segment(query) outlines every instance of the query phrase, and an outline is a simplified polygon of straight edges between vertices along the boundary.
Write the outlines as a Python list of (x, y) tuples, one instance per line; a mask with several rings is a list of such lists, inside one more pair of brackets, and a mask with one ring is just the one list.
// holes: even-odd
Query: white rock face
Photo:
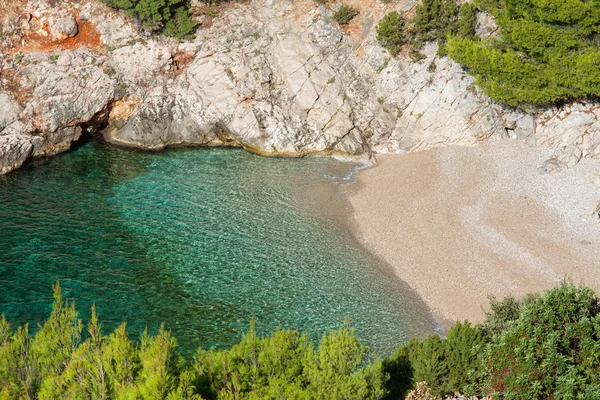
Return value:
[[(64, 152), (84, 129), (93, 130), (108, 125), (103, 134), (107, 141), (120, 145), (154, 149), (177, 145), (239, 146), (264, 155), (304, 156), (312, 153), (339, 154), (367, 158), (374, 153), (415, 151), (446, 144), (471, 145), (488, 140), (510, 138), (555, 149), (553, 160), (557, 167), (574, 165), (583, 157), (600, 157), (597, 111), (594, 105), (574, 104), (559, 110), (550, 110), (535, 116), (503, 109), (482, 95), (461, 67), (449, 59), (437, 57), (435, 44), (424, 47), (425, 60), (413, 64), (405, 54), (392, 58), (375, 41), (375, 27), (380, 17), (394, 8), (402, 12), (411, 9), (416, 1), (399, 1), (387, 6), (377, 0), (353, 1), (362, 13), (342, 30), (332, 19), (332, 12), (310, 0), (256, 0), (235, 4), (212, 21), (205, 17), (194, 41), (182, 42), (148, 35), (123, 14), (109, 9), (95, 0), (57, 3), (55, 7), (42, 0), (21, 0), (28, 23), (19, 25), (20, 17), (10, 16), (12, 30), (1, 43), (0, 68), (0, 110), (7, 110), (0, 120), (0, 169), (3, 173), (19, 166), (27, 158)], [(64, 50), (58, 37), (44, 30), (46, 26), (62, 26), (61, 33), (81, 43)], [(479, 30), (492, 34), (494, 23), (482, 15)], [(36, 44), (45, 37), (50, 43)]]
[[(201, 29), (195, 42), (196, 56), (184, 73), (171, 79), (164, 79), (150, 91), (137, 111), (123, 128), (110, 130), (107, 139), (113, 143), (157, 149), (173, 144), (213, 144), (230, 140), (262, 154), (281, 155), (302, 155), (318, 152), (368, 156), (373, 152), (412, 151), (446, 143), (472, 144), (491, 136), (505, 133), (503, 123), (488, 101), (476, 92), (471, 79), (458, 66), (447, 59), (435, 59), (436, 46), (426, 48), (427, 59), (418, 65), (402, 59), (391, 59), (375, 42), (373, 29), (364, 30), (359, 38), (343, 33), (332, 21), (330, 11), (311, 2), (257, 1), (246, 7), (237, 7), (229, 11), (226, 19), (216, 21), (210, 29)], [(362, 21), (363, 25), (374, 26), (379, 15), (370, 15)], [(437, 65), (436, 72), (430, 72), (432, 63)]]
[(555, 156), (558, 160), (569, 167), (576, 165), (583, 158), (600, 158), (600, 120), (600, 106), (587, 104), (575, 103), (560, 109), (551, 109), (539, 115), (536, 120), (535, 136), (539, 145), (549, 148), (556, 149)]

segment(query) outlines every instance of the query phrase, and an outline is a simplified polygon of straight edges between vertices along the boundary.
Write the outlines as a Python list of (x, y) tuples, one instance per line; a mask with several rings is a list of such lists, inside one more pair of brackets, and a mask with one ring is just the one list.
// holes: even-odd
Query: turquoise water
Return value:
[(329, 222), (306, 201), (316, 184), (341, 182), (351, 166), (333, 160), (321, 158), (295, 160), (263, 158), (239, 150), (180, 149), (154, 153), (114, 149), (93, 140), (72, 151), (0, 177), (0, 311), (14, 324), (41, 322), (51, 310), (51, 284), (59, 279), (66, 296), (75, 300), (83, 318), (87, 318), (94, 302), (106, 331), (126, 320), (132, 337), (136, 337), (147, 327), (152, 333), (162, 322), (173, 331), (185, 353), (202, 347), (225, 347), (239, 339), (254, 315), (259, 332), (267, 333), (278, 326), (308, 331), (313, 339), (341, 325), (345, 317), (350, 317), (360, 339), (383, 355), (411, 337), (427, 335), (437, 328), (434, 320), (419, 298), (358, 245), (341, 225)]

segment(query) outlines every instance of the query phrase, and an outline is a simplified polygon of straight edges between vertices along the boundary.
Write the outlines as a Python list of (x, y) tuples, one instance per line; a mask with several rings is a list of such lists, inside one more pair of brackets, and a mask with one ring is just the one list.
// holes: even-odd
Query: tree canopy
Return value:
[(500, 29), (498, 36), (479, 41), (469, 38), (452, 37), (448, 42), (449, 56), (466, 67), (470, 74), (475, 76), (478, 84), (487, 95), (501, 103), (516, 107), (547, 106), (575, 99), (596, 98), (600, 93), (600, 0), (482, 0), (477, 3), (480, 9), (493, 15)]
[(563, 399), (583, 399), (600, 398), (600, 300), (591, 288), (564, 283), (542, 294), (529, 295), (521, 299), (492, 300), (491, 308), (482, 324), (457, 323), (444, 338), (434, 335), (422, 340), (415, 338), (382, 361), (374, 357), (358, 340), (348, 322), (338, 329), (323, 336), (317, 347), (305, 335), (294, 330), (278, 329), (267, 337), (258, 337), (253, 323), (238, 343), (225, 350), (198, 350), (193, 359), (185, 360), (178, 351), (177, 341), (163, 325), (153, 336), (145, 331), (139, 341), (129, 339), (125, 323), (113, 332), (105, 335), (94, 307), (85, 328), (73, 303), (63, 299), (59, 284), (55, 286), (52, 312), (46, 321), (33, 330), (27, 325), (13, 330), (4, 316), (0, 317), (0, 399), (164, 399), (168, 400), (233, 399), (399, 399), (424, 380), (435, 395), (445, 395), (459, 391), (468, 395), (490, 395), (498, 399), (522, 400), (558, 398)]
[(104, 334), (95, 309), (85, 329), (72, 302), (64, 301), (59, 284), (54, 287), (54, 304), (50, 317), (32, 333), (27, 324), (13, 332), (4, 315), (0, 319), (0, 399), (167, 399), (254, 399), (277, 398), (303, 399), (381, 399), (385, 393), (385, 378), (381, 362), (373, 359), (368, 349), (361, 345), (348, 324), (323, 336), (317, 349), (305, 335), (292, 330), (277, 330), (269, 337), (258, 337), (252, 324), (240, 342), (229, 349), (220, 351), (199, 349), (194, 359), (186, 362), (177, 350), (177, 342), (170, 332), (162, 325), (155, 336), (145, 332), (139, 342), (130, 340), (124, 323), (110, 334)]
[(132, 16), (136, 18), (146, 27), (156, 32), (160, 32), (169, 36), (180, 37), (187, 37), (192, 36), (196, 23), (192, 17), (190, 11), (190, 0), (101, 0), (109, 6), (116, 8), (125, 10)]

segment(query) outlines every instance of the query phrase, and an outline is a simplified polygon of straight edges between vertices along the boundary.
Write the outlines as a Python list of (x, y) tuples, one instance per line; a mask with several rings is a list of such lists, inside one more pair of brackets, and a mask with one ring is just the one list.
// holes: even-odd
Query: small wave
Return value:
[(343, 171), (338, 171), (332, 172), (321, 169), (322, 177), (326, 179), (331, 181), (340, 186), (344, 186), (352, 184), (356, 182), (358, 172), (362, 171), (361, 170), (369, 168), (375, 165), (374, 161), (369, 160), (367, 161), (361, 162), (348, 168)]

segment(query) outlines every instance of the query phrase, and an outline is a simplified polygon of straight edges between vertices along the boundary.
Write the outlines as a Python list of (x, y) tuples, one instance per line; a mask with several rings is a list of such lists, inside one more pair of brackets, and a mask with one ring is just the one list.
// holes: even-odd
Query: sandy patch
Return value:
[(355, 184), (346, 186), (344, 190), (353, 209), (355, 233), (365, 246), (392, 266), (397, 276), (418, 292), (446, 327), (456, 320), (481, 321), (488, 303), (488, 296), (520, 295), (553, 287), (565, 276), (600, 290), (600, 223), (587, 215), (592, 210), (594, 201), (600, 200), (600, 185), (591, 182), (600, 174), (600, 160), (586, 160), (573, 169), (552, 175), (541, 175), (537, 169), (549, 156), (548, 151), (530, 148), (519, 142), (504, 141), (473, 147), (448, 147), (409, 154), (380, 156), (376, 167), (361, 171)]

